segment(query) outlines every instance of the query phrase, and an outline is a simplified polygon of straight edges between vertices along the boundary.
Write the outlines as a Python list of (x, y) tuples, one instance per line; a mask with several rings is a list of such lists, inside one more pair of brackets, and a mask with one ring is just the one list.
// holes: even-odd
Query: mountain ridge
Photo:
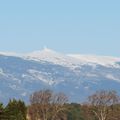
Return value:
[(43, 50), (39, 50), (28, 53), (22, 53), (24, 54), (12, 52), (0, 52), (1, 55), (11, 56), (15, 56), (18, 57), (31, 59), (36, 60), (43, 60), (50, 61), (50, 58), (52, 59), (51, 61), (54, 62), (52, 58), (55, 58), (55, 56), (57, 60), (57, 58), (60, 59), (64, 58), (63, 62), (68, 56), (68, 60), (69, 59), (79, 63), (81, 62), (82, 63), (91, 63), (103, 65), (109, 65), (107, 66), (111, 65), (111, 66), (115, 65), (115, 63), (120, 61), (120, 58), (118, 57), (106, 56), (94, 55), (76, 54), (63, 54), (55, 51), (46, 47), (45, 46)]
[[(80, 58), (74, 58), (75, 56), (66, 55), (47, 49), (42, 50), (44, 51), (39, 51), (28, 54), (17, 55), (15, 54), (0, 54), (0, 84), (1, 82), (0, 91), (0, 100), (5, 101), (15, 97), (15, 98), (22, 99), (28, 102), (29, 96), (31, 93), (40, 89), (50, 89), (63, 92), (68, 95), (70, 101), (74, 102), (83, 101), (91, 94), (97, 90), (104, 89), (108, 90), (112, 89), (117, 91), (118, 93), (120, 90), (120, 63), (119, 58), (109, 57), (105, 58), (101, 57), (96, 57), (89, 56), (91, 57), (81, 56), (76, 56)], [(105, 59), (105, 64), (101, 64), (101, 60), (99, 63), (99, 59), (104, 61)]]

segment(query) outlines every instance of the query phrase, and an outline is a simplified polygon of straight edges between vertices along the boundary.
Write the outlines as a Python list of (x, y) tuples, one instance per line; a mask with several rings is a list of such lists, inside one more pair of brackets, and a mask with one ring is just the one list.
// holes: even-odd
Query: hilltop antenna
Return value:
[(54, 52), (46, 46), (44, 46), (44, 51), (50, 52)]
[(44, 47), (44, 50), (48, 49), (47, 48), (46, 44)]

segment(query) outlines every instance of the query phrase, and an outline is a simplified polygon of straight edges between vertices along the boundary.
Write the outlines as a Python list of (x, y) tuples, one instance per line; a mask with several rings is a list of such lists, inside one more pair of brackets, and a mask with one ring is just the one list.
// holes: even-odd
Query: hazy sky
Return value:
[(54, 50), (65, 53), (73, 53), (92, 54), (103, 55), (120, 56), (120, 0), (1, 0), (0, 3), (0, 51), (6, 51), (25, 52), (29, 52), (42, 49), (44, 45)]

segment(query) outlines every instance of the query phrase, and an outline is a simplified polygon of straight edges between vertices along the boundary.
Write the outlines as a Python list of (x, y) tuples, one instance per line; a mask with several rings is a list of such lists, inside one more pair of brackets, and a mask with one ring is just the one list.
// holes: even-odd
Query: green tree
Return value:
[(4, 107), (2, 103), (0, 103), (0, 120), (3, 119), (4, 115)]
[(6, 116), (10, 117), (9, 118), (9, 120), (26, 120), (26, 112), (27, 110), (24, 102), (20, 100), (16, 101), (18, 100), (14, 99), (12, 101), (11, 99), (5, 109)]
[(82, 112), (81, 105), (76, 103), (72, 103), (70, 104), (66, 104), (68, 110), (67, 113), (67, 120), (84, 120), (82, 114)]

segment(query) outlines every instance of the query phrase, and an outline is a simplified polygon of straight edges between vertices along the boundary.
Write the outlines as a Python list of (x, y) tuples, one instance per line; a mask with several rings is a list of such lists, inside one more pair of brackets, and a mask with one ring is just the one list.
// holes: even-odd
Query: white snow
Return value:
[(2, 68), (0, 68), (0, 75), (5, 75), (5, 74)]
[(97, 75), (92, 73), (88, 73), (87, 75), (86, 73), (86, 76), (91, 77), (99, 77)]
[(11, 85), (10, 83), (9, 87), (14, 90), (17, 90), (17, 86), (15, 85)]
[(59, 53), (45, 47), (44, 49), (40, 51), (36, 51), (25, 55), (25, 58), (39, 61), (41, 60), (51, 62), (55, 64), (64, 65), (62, 66), (71, 67), (69, 68), (73, 69), (79, 66), (80, 68), (80, 65), (89, 64), (87, 65), (92, 65), (94, 68), (97, 64), (100, 65), (108, 67), (113, 67), (120, 68), (120, 67), (117, 63), (116, 65), (116, 62), (120, 62), (120, 58), (107, 56), (102, 56), (92, 55), (88, 55), (72, 54), (67, 54), (67, 55)]
[(45, 61), (60, 65), (64, 66), (69, 67), (72, 69), (76, 67), (77, 64), (80, 64), (79, 60), (73, 58), (63, 54), (59, 53), (56, 52), (50, 49), (46, 48), (45, 48), (41, 51), (37, 51), (30, 53), (24, 55), (25, 60), (26, 59), (40, 61)]
[(51, 77), (49, 73), (43, 72), (38, 71), (33, 69), (29, 69), (28, 72), (28, 74), (29, 72), (31, 76), (35, 79), (41, 80), (41, 81), (50, 85), (53, 85), (55, 82), (52, 77)]
[(24, 97), (27, 95), (27, 92), (24, 92), (20, 95)]
[(98, 64), (103, 66), (112, 67), (120, 67), (120, 66), (116, 64), (116, 62), (120, 62), (120, 58), (113, 57), (107, 56), (103, 56), (91, 55), (87, 55), (73, 54), (71, 54), (67, 55), (76, 59), (80, 60), (80, 62), (89, 63), (87, 64), (91, 63)]
[(118, 78), (117, 78), (111, 74), (107, 74), (106, 77), (106, 78), (117, 81), (118, 82), (120, 82), (120, 79)]
[(120, 58), (115, 57), (105, 56), (89, 55), (73, 54), (62, 54), (53, 50), (49, 49), (46, 47), (45, 46), (43, 50), (41, 50), (35, 51), (31, 53), (18, 54), (13, 52), (0, 52), (1, 55), (12, 56), (22, 57), (23, 59), (39, 61), (44, 62), (49, 62), (60, 65), (67, 67), (68, 67), (73, 70), (77, 67), (85, 64), (90, 65), (94, 67), (96, 67), (97, 64), (100, 65), (108, 67), (113, 67), (120, 68), (120, 65), (116, 64), (116, 62), (120, 62)]
[(85, 86), (84, 88), (88, 90), (89, 88), (89, 86)]
[(13, 52), (0, 52), (0, 55), (9, 56), (14, 56), (18, 57), (22, 56), (22, 54)]

